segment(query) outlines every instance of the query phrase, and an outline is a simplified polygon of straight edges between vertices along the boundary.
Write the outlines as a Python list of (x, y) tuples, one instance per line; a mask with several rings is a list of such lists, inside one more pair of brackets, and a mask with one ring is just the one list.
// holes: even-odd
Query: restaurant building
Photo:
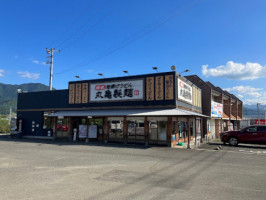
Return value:
[(203, 135), (202, 122), (205, 117), (202, 113), (201, 89), (176, 72), (171, 72), (147, 74), (143, 75), (76, 81), (70, 81), (68, 85), (68, 89), (48, 91), (24, 93), (18, 93), (18, 105), (17, 114), (18, 122), (24, 137), (48, 138), (57, 139), (65, 139), (71, 141), (90, 141), (126, 143), (153, 145), (166, 145), (174, 147), (178, 145), (189, 146), (199, 145)]

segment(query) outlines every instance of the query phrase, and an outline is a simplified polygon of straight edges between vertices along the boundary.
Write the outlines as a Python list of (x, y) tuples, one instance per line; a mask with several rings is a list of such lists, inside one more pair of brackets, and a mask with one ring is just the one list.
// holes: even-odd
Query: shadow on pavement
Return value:
[(63, 140), (57, 140), (55, 141), (51, 139), (39, 139), (19, 138), (10, 138), (12, 137), (8, 134), (0, 134), (0, 141), (13, 142), (23, 142), (28, 143), (45, 144), (49, 144), (61, 146), (74, 145), (80, 145), (95, 146), (108, 147), (125, 148), (144, 149), (148, 149), (154, 147), (165, 147), (170, 148), (165, 145), (159, 146), (161, 145), (150, 145), (146, 146), (143, 144), (133, 144), (113, 143), (109, 143), (111, 142), (106, 143), (99, 141), (91, 141), (87, 143), (84, 141), (79, 141), (75, 142)]
[(229, 147), (237, 149), (241, 148), (242, 150), (243, 148), (250, 149), (264, 149), (265, 151), (266, 147), (266, 144), (245, 144), (241, 143), (237, 145), (239, 146), (231, 146), (228, 144), (225, 145), (221, 142), (216, 142), (218, 141), (214, 142), (212, 142), (205, 145), (207, 145), (213, 148), (214, 148), (221, 145), (223, 147)]

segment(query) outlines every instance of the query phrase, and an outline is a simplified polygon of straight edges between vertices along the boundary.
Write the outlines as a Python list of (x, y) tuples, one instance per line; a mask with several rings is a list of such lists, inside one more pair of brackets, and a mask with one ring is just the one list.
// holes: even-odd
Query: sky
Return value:
[(225, 89), (234, 94), (247, 105), (258, 104), (256, 103), (266, 104), (266, 11), (266, 1), (262, 0), (126, 0), (77, 0), (73, 1), (65, 0), (10, 0), (6, 1), (0, 0), (0, 82), (7, 84), (38, 83), (49, 85), (50, 66), (46, 64), (47, 58), (46, 48), (60, 50), (54, 54), (54, 66), (53, 87), (57, 89), (68, 89), (68, 81), (75, 81), (77, 75), (82, 80), (96, 79), (101, 78), (97, 73), (102, 73), (105, 78), (127, 76), (123, 71), (127, 70), (130, 75), (136, 75), (154, 73), (153, 67), (157, 67), (159, 72), (171, 71), (170, 67), (175, 64), (177, 73), (187, 69), (191, 70), (183, 75), (197, 75), (205, 81), (209, 81), (214, 85)]

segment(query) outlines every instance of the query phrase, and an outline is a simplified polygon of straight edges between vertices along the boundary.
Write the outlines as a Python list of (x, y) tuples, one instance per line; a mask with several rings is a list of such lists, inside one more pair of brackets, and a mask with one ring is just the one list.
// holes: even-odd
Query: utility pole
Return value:
[(264, 108), (264, 125), (266, 125), (266, 108)]
[(257, 116), (258, 124), (260, 124), (259, 115), (259, 107), (260, 103), (257, 103)]
[(12, 107), (10, 105), (10, 109), (9, 120), (9, 124), (11, 124), (12, 112)]
[(50, 58), (50, 61), (46, 61), (48, 62), (45, 64), (50, 64), (50, 73), (49, 86), (49, 90), (52, 91), (52, 87), (53, 73), (53, 58), (54, 52), (60, 52), (60, 50), (55, 50), (55, 48), (51, 48), (51, 49), (46, 48), (47, 54), (51, 55), (46, 58)]

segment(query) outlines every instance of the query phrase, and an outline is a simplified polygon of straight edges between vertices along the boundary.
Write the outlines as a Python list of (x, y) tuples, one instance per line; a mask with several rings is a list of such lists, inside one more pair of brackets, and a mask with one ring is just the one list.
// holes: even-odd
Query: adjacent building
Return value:
[(239, 129), (240, 125), (240, 121), (243, 117), (243, 102), (235, 96), (224, 90), (219, 87), (214, 86), (211, 82), (204, 82), (201, 78), (196, 75), (192, 75), (184, 77), (190, 81), (202, 90), (202, 113), (208, 116), (208, 118), (205, 118), (203, 125), (204, 133), (206, 133), (209, 140), (212, 140), (219, 137), (221, 132), (226, 131)]

